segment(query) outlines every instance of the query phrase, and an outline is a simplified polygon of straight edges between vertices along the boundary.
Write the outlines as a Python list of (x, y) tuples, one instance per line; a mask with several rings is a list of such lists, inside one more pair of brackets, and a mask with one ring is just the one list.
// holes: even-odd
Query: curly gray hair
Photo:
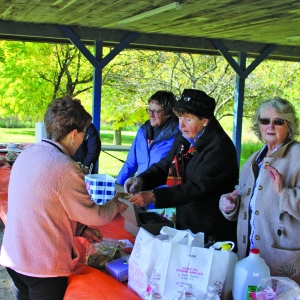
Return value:
[(253, 118), (253, 122), (252, 129), (257, 137), (259, 138), (259, 140), (263, 141), (260, 129), (259, 119), (260, 119), (262, 111), (266, 108), (269, 107), (273, 108), (276, 112), (282, 116), (282, 118), (286, 120), (289, 128), (290, 129), (289, 133), (289, 137), (293, 139), (294, 139), (294, 136), (298, 134), (298, 120), (294, 106), (287, 100), (277, 97), (275, 98), (266, 100), (258, 107)]

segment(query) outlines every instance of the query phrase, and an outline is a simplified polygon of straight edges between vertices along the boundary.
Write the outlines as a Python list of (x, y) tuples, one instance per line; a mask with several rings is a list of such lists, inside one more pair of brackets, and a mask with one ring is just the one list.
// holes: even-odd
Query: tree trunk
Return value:
[(117, 129), (119, 130), (114, 130), (114, 145), (122, 145), (122, 140), (121, 131), (122, 133), (121, 129)]

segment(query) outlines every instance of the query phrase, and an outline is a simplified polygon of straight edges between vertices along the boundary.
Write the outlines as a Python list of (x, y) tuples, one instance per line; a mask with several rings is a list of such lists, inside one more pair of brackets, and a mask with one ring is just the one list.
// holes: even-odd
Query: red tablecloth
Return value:
[[(85, 265), (86, 248), (90, 245), (83, 237), (75, 237), (75, 245), (80, 254), (80, 258), (73, 275), (69, 276), (69, 284), (65, 295), (64, 300), (120, 300), (139, 300), (142, 299), (138, 296), (124, 284), (121, 283), (111, 276), (104, 273), (98, 270)], [(133, 245), (135, 239), (131, 234), (124, 229), (124, 220), (121, 215), (117, 215), (112, 222), (103, 226), (95, 227), (100, 230), (104, 237), (108, 238), (123, 239), (129, 239)], [(6, 163), (0, 163), (0, 217), (5, 225), (7, 212), (7, 195), (10, 172), (11, 172), (11, 166)]]
[[(97, 299), (106, 300), (136, 300), (141, 299), (135, 292), (127, 288), (126, 284), (121, 283), (111, 276), (91, 267), (84, 265), (86, 249), (90, 245), (84, 238), (78, 237), (75, 240), (75, 244), (80, 253), (80, 261), (75, 269), (74, 274), (69, 277), (69, 284), (65, 295), (64, 300), (99, 300)], [(123, 216), (117, 215), (112, 222), (106, 225), (97, 227), (106, 238), (127, 239), (134, 243), (135, 238), (124, 229), (124, 221)]]
[[(124, 219), (119, 213), (114, 219), (113, 221), (107, 224), (102, 226), (96, 227), (94, 228), (98, 228), (102, 234), (104, 238), (124, 239), (128, 239), (133, 245), (135, 240), (135, 239), (129, 232), (124, 229)], [(80, 254), (79, 264), (80, 263), (84, 263), (85, 261), (86, 250), (89, 245), (89, 244), (85, 238), (80, 237), (76, 237), (75, 240), (75, 245), (78, 250)]]
[(11, 167), (8, 163), (4, 163), (0, 162), (0, 217), (5, 225), (6, 221), (7, 209), (8, 208), (7, 203), (9, 176), (10, 178)]

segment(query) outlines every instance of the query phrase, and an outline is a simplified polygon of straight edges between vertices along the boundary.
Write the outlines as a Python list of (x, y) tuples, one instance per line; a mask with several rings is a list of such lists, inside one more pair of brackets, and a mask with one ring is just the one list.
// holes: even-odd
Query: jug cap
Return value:
[(234, 242), (230, 241), (223, 241), (221, 242), (217, 242), (210, 247), (212, 247), (217, 250), (226, 250), (228, 249), (223, 249), (223, 245), (228, 245), (231, 247), (227, 250), (233, 250), (233, 249), (235, 246)]
[(222, 244), (221, 249), (226, 251), (230, 251), (232, 249), (232, 245), (230, 244)]
[(257, 254), (259, 254), (260, 250), (256, 248), (254, 248), (250, 250), (250, 253)]

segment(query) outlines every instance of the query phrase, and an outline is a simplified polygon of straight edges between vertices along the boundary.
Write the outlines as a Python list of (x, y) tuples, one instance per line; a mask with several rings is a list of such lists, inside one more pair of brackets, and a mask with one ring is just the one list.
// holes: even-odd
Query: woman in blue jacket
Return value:
[(117, 183), (123, 185), (127, 178), (140, 174), (153, 164), (157, 162), (167, 154), (171, 147), (175, 136), (178, 132), (178, 119), (173, 112), (173, 108), (176, 102), (174, 94), (172, 92), (162, 91), (158, 91), (150, 97), (148, 101), (149, 106), (146, 111), (149, 115), (149, 120), (144, 123), (139, 129), (131, 147), (125, 162), (117, 177)]
[[(167, 154), (173, 144), (174, 138), (179, 131), (178, 126), (178, 119), (173, 112), (173, 108), (176, 103), (175, 95), (171, 92), (165, 91), (158, 91), (149, 98), (147, 112), (149, 115), (149, 120), (144, 123), (139, 129), (131, 147), (125, 162), (117, 177), (117, 183), (123, 185), (127, 178), (133, 177), (134, 175), (138, 175), (146, 170), (154, 163), (156, 163)], [(164, 211), (163, 214), (169, 217)]]

